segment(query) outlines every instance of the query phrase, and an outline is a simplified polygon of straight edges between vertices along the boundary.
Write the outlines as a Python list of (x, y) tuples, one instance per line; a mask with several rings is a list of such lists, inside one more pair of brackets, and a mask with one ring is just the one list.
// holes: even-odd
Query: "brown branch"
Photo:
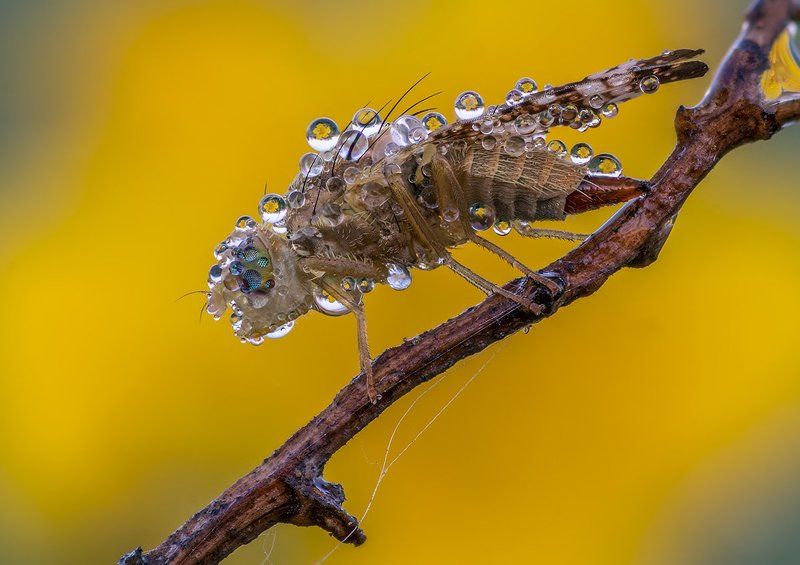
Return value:
[(581, 188), (587, 195), (573, 195), (570, 205), (574, 213), (603, 204), (603, 187), (622, 186), (633, 195), (646, 191), (645, 195), (627, 204), (607, 223), (580, 246), (542, 271), (561, 285), (563, 291), (554, 296), (528, 279), (516, 279), (505, 287), (546, 307), (538, 317), (505, 298), (495, 295), (458, 316), (400, 346), (385, 351), (374, 362), (376, 386), (381, 396), (377, 404), (368, 402), (363, 374), (354, 379), (338, 393), (333, 402), (260, 465), (236, 482), (208, 506), (197, 513), (156, 548), (146, 553), (139, 549), (121, 558), (122, 564), (215, 563), (279, 522), (319, 526), (338, 538), (359, 545), (365, 538), (354, 518), (342, 509), (344, 495), (341, 487), (322, 480), (323, 467), (331, 456), (401, 396), (464, 358), (596, 291), (611, 275), (626, 266), (642, 267), (654, 261), (668, 236), (676, 216), (690, 193), (727, 152), (748, 142), (768, 139), (785, 124), (800, 117), (800, 101), (796, 95), (766, 102), (759, 87), (759, 78), (767, 67), (769, 49), (789, 20), (800, 12), (791, 0), (756, 0), (748, 12), (745, 27), (724, 60), (705, 98), (694, 108), (680, 108), (676, 117), (677, 146), (648, 184), (624, 178)]

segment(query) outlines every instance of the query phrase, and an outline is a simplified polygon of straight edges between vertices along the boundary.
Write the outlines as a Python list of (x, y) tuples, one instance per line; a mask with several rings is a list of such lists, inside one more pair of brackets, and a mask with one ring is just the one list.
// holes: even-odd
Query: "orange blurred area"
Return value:
[[(282, 193), (297, 170), (307, 124), (321, 114), (346, 124), (355, 108), (396, 97), (428, 70), (418, 97), (442, 90), (435, 104), (451, 119), (454, 96), (469, 87), (496, 104), (522, 75), (555, 85), (663, 49), (704, 47), (713, 69), (739, 30), (744, 0), (649, 2), (629, 0), (551, 5), (411, 0), (405, 3), (185, 0), (100, 2), (96, 0), (34, 1), (0, 3), (0, 446), (0, 561), (11, 563), (110, 563), (138, 545), (149, 549), (309, 421), (358, 370), (354, 320), (306, 315), (287, 338), (258, 347), (238, 343), (226, 323), (199, 319), (203, 296), (177, 297), (204, 287), (213, 249), (241, 213), (254, 214), (264, 186)], [(800, 522), (800, 359), (797, 352), (800, 278), (798, 168), (799, 130), (790, 128), (771, 141), (739, 149), (720, 164), (687, 203), (658, 262), (646, 269), (621, 271), (591, 298), (451, 369), (402, 424), (393, 448), (399, 451), (485, 362), (480, 375), (399, 460), (381, 486), (364, 527), (369, 539), (363, 547), (339, 547), (327, 563), (768, 564), (800, 562), (797, 527)], [(615, 153), (631, 176), (649, 178), (674, 145), (674, 109), (700, 100), (708, 80), (664, 86), (656, 95), (622, 105), (619, 117), (582, 137), (597, 149)], [(380, 288), (369, 297), (370, 340), (374, 353), (443, 321), (481, 299), (475, 290), (443, 271), (415, 272), (412, 287), (402, 294)], [(327, 466), (326, 479), (344, 484), (349, 512), (360, 516), (373, 489), (388, 440), (415, 391), (348, 444)], [(280, 525), (230, 557), (229, 563), (312, 563), (336, 545), (322, 530)], [(511, 235), (502, 244), (532, 266), (542, 266), (571, 248), (565, 241), (528, 241)], [(480, 251), (463, 249), (458, 256), (498, 283), (514, 273)], [(565, 228), (590, 232), (614, 212), (604, 209), (568, 220)]]

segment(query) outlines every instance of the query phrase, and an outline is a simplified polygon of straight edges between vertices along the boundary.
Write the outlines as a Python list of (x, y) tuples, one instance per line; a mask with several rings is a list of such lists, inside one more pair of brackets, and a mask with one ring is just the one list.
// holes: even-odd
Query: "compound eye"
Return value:
[(249, 241), (241, 245), (235, 252), (236, 260), (232, 262), (229, 268), (232, 275), (237, 277), (240, 289), (243, 293), (248, 294), (257, 290), (270, 290), (275, 284), (271, 260), (266, 250), (259, 249)]

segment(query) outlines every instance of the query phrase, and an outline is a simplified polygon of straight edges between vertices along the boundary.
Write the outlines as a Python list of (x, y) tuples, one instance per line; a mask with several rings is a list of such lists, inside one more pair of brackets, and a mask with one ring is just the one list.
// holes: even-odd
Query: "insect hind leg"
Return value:
[(560, 286), (555, 282), (531, 269), (519, 261), (510, 253), (493, 243), (479, 236), (473, 232), (469, 237), (472, 242), (481, 247), (494, 254), (530, 278), (543, 286), (553, 293), (557, 293), (561, 290)]
[(544, 307), (534, 302), (505, 289), (489, 281), (448, 255), (445, 260), (445, 265), (468, 282), (488, 295), (497, 294), (515, 302), (536, 315), (540, 314), (544, 311)]

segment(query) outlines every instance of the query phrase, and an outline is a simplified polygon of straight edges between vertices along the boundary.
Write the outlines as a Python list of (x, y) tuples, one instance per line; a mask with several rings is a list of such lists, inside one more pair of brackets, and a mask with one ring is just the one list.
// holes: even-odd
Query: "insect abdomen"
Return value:
[(497, 219), (511, 221), (562, 220), (565, 216), (564, 208), (566, 196), (577, 188), (586, 173), (586, 168), (572, 163), (545, 149), (538, 149), (519, 155), (511, 155), (499, 147), (488, 150), (478, 145), (471, 145), (465, 150), (462, 161), (456, 165), (467, 203), (480, 203), (491, 204), (494, 208)]

